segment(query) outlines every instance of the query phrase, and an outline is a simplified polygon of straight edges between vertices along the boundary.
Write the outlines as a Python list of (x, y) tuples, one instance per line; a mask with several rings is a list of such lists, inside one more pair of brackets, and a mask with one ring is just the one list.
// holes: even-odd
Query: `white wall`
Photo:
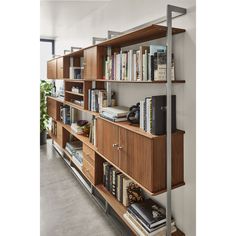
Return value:
[[(164, 15), (166, 11), (166, 5), (171, 4), (181, 6), (187, 8), (188, 12), (186, 16), (183, 16), (173, 21), (173, 26), (185, 28), (187, 32), (174, 37), (174, 51), (176, 59), (177, 78), (186, 80), (186, 84), (178, 84), (174, 85), (174, 92), (177, 96), (177, 128), (185, 130), (185, 142), (184, 146), (185, 164), (184, 168), (186, 185), (172, 191), (173, 214), (176, 220), (178, 227), (184, 231), (187, 236), (196, 236), (196, 231), (195, 223), (196, 189), (196, 141), (195, 137), (196, 133), (196, 100), (196, 93), (195, 89), (196, 85), (196, 62), (195, 58), (196, 54), (195, 23), (195, 0), (182, 0), (170, 1), (164, 0), (160, 1), (154, 0), (120, 0), (108, 2), (78, 23), (76, 23), (67, 30), (65, 30), (65, 34), (56, 40), (56, 54), (63, 54), (63, 50), (71, 47), (69, 46), (87, 46), (91, 44), (92, 36), (105, 37), (107, 30), (113, 30), (120, 31), (125, 30), (146, 22), (160, 17)], [(127, 105), (133, 104), (148, 95), (161, 94), (165, 94), (165, 85), (118, 84), (112, 86), (118, 93), (118, 100), (120, 104)], [(165, 205), (166, 194), (154, 197)]]

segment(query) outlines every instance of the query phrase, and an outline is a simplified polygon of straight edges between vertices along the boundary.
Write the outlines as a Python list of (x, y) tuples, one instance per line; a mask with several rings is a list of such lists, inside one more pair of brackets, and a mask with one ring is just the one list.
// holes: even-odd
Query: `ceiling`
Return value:
[(59, 37), (63, 34), (76, 22), (78, 23), (98, 9), (102, 7), (112, 0), (76, 0), (72, 1), (54, 0), (40, 0), (40, 36), (46, 38), (54, 38)]

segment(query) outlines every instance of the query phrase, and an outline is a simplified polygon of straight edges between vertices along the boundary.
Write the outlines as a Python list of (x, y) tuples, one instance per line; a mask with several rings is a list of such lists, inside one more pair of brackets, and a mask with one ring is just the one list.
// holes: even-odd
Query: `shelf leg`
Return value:
[(167, 74), (166, 93), (167, 103), (166, 101), (167, 109), (166, 125), (167, 137), (166, 145), (167, 161), (167, 171), (166, 169), (167, 177), (167, 197), (166, 218), (166, 223), (167, 227), (166, 234), (167, 236), (171, 236), (171, 200), (172, 178), (172, 156), (171, 133), (172, 133), (171, 114), (172, 98), (171, 100), (172, 94), (171, 72), (172, 45), (172, 12), (176, 12), (184, 14), (186, 14), (186, 9), (170, 5), (167, 5), (167, 28), (168, 26), (167, 35)]

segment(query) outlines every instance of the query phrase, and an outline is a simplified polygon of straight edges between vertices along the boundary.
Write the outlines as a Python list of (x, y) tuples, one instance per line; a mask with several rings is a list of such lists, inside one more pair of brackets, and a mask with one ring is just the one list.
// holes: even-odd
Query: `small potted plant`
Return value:
[(40, 145), (42, 145), (46, 143), (47, 135), (47, 128), (49, 120), (49, 117), (47, 113), (46, 98), (47, 96), (51, 95), (52, 85), (53, 84), (44, 80), (41, 80), (40, 85)]

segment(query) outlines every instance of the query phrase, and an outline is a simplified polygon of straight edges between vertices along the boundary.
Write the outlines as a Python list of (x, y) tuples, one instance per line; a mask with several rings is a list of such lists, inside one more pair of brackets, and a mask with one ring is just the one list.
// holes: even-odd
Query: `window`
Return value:
[(55, 53), (55, 41), (50, 39), (40, 39), (40, 80), (44, 80), (47, 79), (47, 61), (50, 60)]

